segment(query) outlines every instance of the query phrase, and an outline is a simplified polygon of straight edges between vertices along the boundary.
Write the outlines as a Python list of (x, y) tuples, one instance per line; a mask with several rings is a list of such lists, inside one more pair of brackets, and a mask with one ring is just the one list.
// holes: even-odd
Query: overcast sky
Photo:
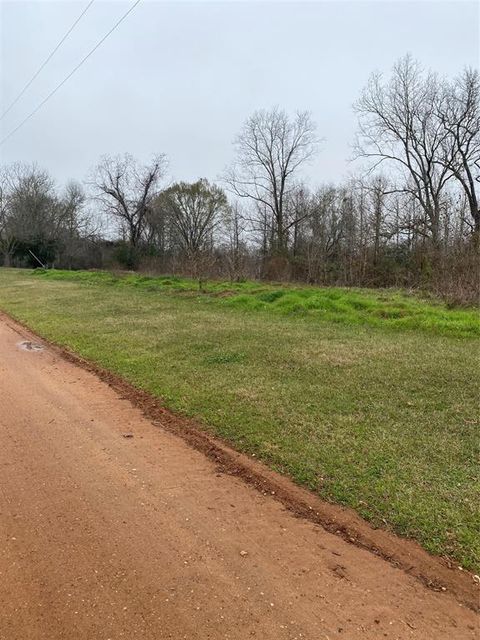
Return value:
[[(317, 124), (319, 136), (326, 138), (320, 154), (307, 172), (314, 183), (339, 180), (354, 169), (348, 159), (356, 125), (352, 105), (372, 70), (388, 71), (396, 59), (408, 52), (441, 74), (454, 75), (467, 65), (479, 65), (479, 6), (477, 2), (389, 1), (273, 2), (161, 2), (143, 0), (95, 53), (40, 111), (0, 148), (1, 162), (33, 160), (50, 171), (60, 185), (71, 178), (84, 179), (101, 154), (129, 151), (144, 161), (158, 151), (169, 155), (171, 179), (194, 180), (202, 176), (215, 180), (232, 158), (232, 140), (246, 118), (256, 109), (278, 105), (290, 111), (310, 109)], [(1, 2), (1, 113), (5, 110), (82, 11), (88, 1), (26, 2)], [(0, 123), (2, 139), (58, 84), (134, 2), (96, 1), (23, 97)]]

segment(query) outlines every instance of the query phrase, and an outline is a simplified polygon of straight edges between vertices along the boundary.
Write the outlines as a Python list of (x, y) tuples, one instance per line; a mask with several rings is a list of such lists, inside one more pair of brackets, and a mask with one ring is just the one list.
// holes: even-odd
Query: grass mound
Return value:
[(412, 330), (459, 337), (472, 337), (480, 335), (480, 318), (477, 309), (451, 308), (439, 301), (426, 299), (420, 296), (394, 289), (385, 290), (307, 287), (249, 282), (238, 283), (210, 281), (199, 290), (196, 280), (171, 276), (149, 276), (133, 274), (116, 274), (98, 271), (83, 271), (34, 270), (33, 275), (49, 280), (64, 281), (99, 286), (133, 287), (154, 292), (176, 294), (186, 293), (203, 298), (210, 298), (212, 303), (245, 312), (262, 311), (284, 315), (308, 318), (314, 321), (369, 326), (373, 328), (388, 328), (394, 330)]

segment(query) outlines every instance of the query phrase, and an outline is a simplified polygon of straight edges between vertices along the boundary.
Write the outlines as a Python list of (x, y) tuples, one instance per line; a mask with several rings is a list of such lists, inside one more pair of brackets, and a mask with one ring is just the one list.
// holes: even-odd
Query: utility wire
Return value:
[(102, 38), (84, 57), (62, 81), (50, 92), (24, 120), (20, 122), (20, 124), (7, 134), (4, 138), (0, 140), (0, 145), (4, 144), (7, 140), (19, 130), (30, 118), (34, 116), (47, 101), (63, 86), (86, 61), (101, 45), (125, 19), (135, 8), (139, 4), (141, 0), (136, 0), (132, 6), (127, 11)]
[(73, 30), (78, 23), (88, 10), (95, 0), (91, 0), (88, 4), (55, 47), (42, 64), (26, 84), (10, 105), (8, 107), (0, 116), (1, 121), (7, 113), (13, 108), (38, 76)]

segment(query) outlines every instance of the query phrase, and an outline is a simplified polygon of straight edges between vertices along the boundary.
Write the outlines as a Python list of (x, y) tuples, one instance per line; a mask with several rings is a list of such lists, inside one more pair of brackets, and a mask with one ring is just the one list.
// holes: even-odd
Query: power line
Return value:
[(125, 19), (135, 8), (139, 4), (141, 0), (136, 0), (134, 3), (126, 12), (102, 38), (84, 57), (74, 68), (37, 106), (23, 121), (0, 141), (0, 145), (4, 144), (7, 140), (19, 130), (30, 118), (34, 116), (47, 101), (63, 86), (86, 61), (101, 45)]
[(70, 34), (78, 23), (88, 10), (95, 0), (91, 0), (88, 4), (55, 47), (42, 64), (26, 84), (10, 105), (8, 107), (0, 116), (1, 121), (7, 113), (13, 108), (38, 76)]

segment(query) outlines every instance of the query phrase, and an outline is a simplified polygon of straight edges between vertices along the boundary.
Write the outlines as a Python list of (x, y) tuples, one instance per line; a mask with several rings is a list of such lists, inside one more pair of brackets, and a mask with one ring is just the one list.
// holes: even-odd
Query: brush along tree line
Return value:
[(477, 252), (480, 233), (479, 187), (480, 173), (480, 78), (477, 70), (467, 69), (451, 80), (441, 79), (407, 55), (397, 62), (388, 78), (374, 73), (354, 106), (359, 121), (354, 148), (354, 159), (358, 161), (362, 171), (340, 184), (310, 187), (301, 180), (302, 170), (322, 149), (311, 114), (302, 111), (291, 117), (279, 108), (250, 115), (234, 142), (234, 158), (216, 186), (204, 178), (194, 183), (166, 184), (168, 161), (161, 153), (144, 166), (130, 155), (101, 158), (85, 185), (73, 182), (60, 194), (48, 174), (36, 166), (19, 164), (3, 167), (0, 182), (0, 254), (4, 265), (31, 266), (45, 265), (72, 268), (107, 267), (139, 268), (205, 277), (288, 279), (324, 284), (387, 286), (428, 286), (466, 303), (477, 298)]

